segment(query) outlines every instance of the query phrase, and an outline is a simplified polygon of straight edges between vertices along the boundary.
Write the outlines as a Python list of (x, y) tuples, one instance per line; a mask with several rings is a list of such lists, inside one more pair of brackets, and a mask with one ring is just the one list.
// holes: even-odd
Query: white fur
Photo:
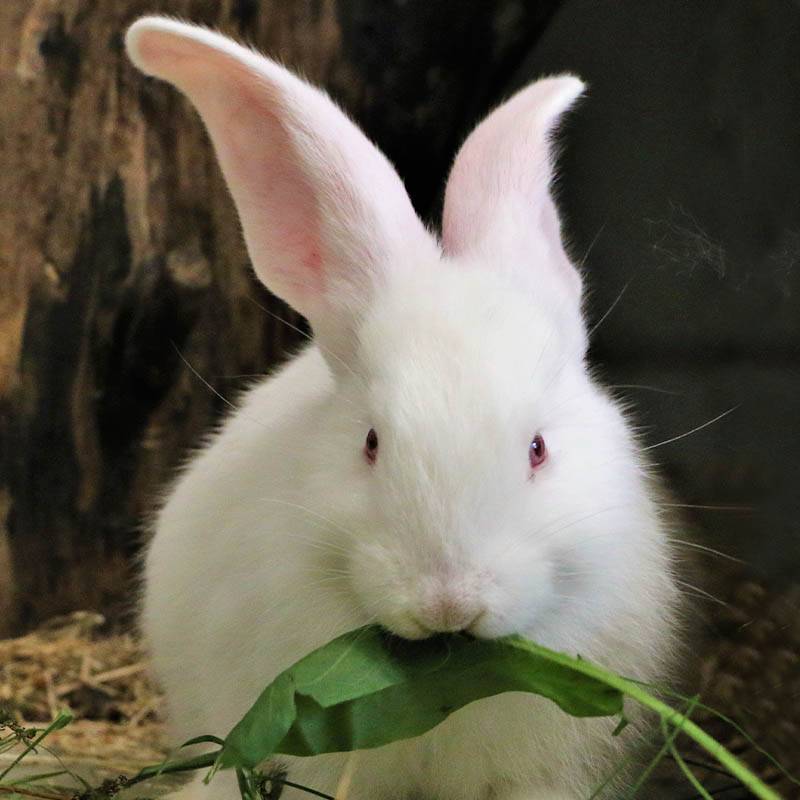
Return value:
[[(177, 740), (208, 732), (224, 736), (270, 680), (300, 657), (344, 631), (377, 620), (401, 635), (418, 637), (462, 619), (478, 637), (518, 633), (644, 680), (658, 678), (668, 655), (676, 596), (663, 524), (642, 461), (621, 412), (587, 374), (579, 279), (566, 258), (550, 194), (550, 136), (557, 119), (583, 88), (575, 77), (550, 78), (524, 90), (491, 115), (462, 147), (446, 194), (443, 246), (423, 230), (392, 167), (325, 96), (273, 63), (209, 31), (160, 18), (137, 21), (127, 36), (131, 57), (145, 71), (174, 82), (198, 106), (220, 157), (259, 277), (310, 317), (318, 339), (280, 372), (252, 389), (206, 448), (190, 461), (160, 512), (146, 562), (143, 625), (152, 649), (154, 667), (166, 690)], [(537, 800), (581, 797), (602, 778), (626, 737), (611, 738), (614, 720), (574, 720), (540, 697), (508, 694), (471, 704), (423, 737), (355, 755), (350, 800), (408, 800)], [(349, 756), (284, 759), (294, 780), (333, 794)], [(208, 788), (196, 781), (181, 793), (187, 800), (238, 796), (231, 775), (219, 775)], [(538, 431), (545, 437), (549, 458), (533, 475), (528, 464), (528, 443)], [(367, 464), (362, 445), (371, 426), (380, 436), (376, 464)]]

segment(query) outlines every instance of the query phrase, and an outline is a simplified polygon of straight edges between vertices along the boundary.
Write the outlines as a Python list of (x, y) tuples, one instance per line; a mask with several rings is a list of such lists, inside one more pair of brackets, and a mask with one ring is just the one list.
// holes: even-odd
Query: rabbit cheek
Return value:
[(486, 610), (470, 628), (470, 632), (481, 638), (496, 638), (513, 634), (534, 635), (544, 618), (551, 614), (558, 601), (557, 590), (554, 579), (554, 571), (548, 559), (540, 553), (526, 555), (518, 552), (515, 557), (496, 561), (493, 566), (493, 579), (485, 588), (483, 593)]

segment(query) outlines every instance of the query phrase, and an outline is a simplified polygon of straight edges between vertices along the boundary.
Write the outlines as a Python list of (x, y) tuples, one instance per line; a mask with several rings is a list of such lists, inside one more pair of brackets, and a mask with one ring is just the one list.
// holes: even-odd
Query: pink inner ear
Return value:
[(536, 95), (530, 87), (516, 95), (489, 115), (470, 135), (456, 158), (447, 184), (443, 222), (443, 243), (447, 254), (455, 254), (475, 249), (484, 243), (490, 229), (498, 223), (498, 218), (511, 203), (528, 207), (533, 226), (539, 203), (547, 191), (550, 169), (546, 132), (538, 130)]
[(422, 260), (419, 256), (438, 258), (438, 248), (416, 216), (404, 188), (389, 162), (326, 96), (280, 66), (211, 31), (161, 18), (144, 18), (133, 25), (126, 40), (133, 61), (146, 72), (172, 82), (193, 101), (206, 124), (239, 214), (251, 259), (261, 280), (319, 327), (334, 328), (362, 309), (383, 272)]
[(325, 289), (323, 265), (326, 258), (321, 239), (320, 212), (315, 189), (304, 171), (296, 150), (296, 144), (280, 112), (285, 101), (269, 84), (251, 84), (234, 62), (229, 78), (199, 107), (214, 142), (223, 171), (239, 211), (248, 248), (257, 274), (273, 291), (289, 300), (298, 310), (308, 315), (320, 302)]
[(479, 251), (483, 256), (510, 256), (516, 261), (529, 263), (544, 250), (561, 250), (558, 222), (548, 189), (552, 174), (549, 136), (559, 117), (583, 90), (583, 84), (575, 77), (566, 76), (541, 80), (520, 91), (488, 116), (469, 136), (455, 160), (447, 186), (443, 219), (443, 240), (445, 252), (450, 255)]
[(235, 45), (223, 42), (223, 47), (234, 48), (234, 52), (212, 47), (202, 41), (157, 29), (145, 29), (135, 39), (135, 58), (147, 71), (167, 78), (192, 99), (201, 114), (214, 144), (230, 190), (238, 207), (248, 248), (257, 274), (272, 290), (288, 299), (306, 315), (318, 301), (324, 289), (322, 266), (324, 258), (320, 238), (320, 213), (314, 190), (303, 170), (285, 120), (288, 112), (286, 99), (274, 82), (257, 79), (251, 66), (236, 58)]
[(161, 75), (178, 67), (180, 62), (192, 54), (181, 47), (181, 41), (173, 35), (157, 30), (145, 30), (137, 33), (135, 39), (129, 35), (129, 46), (131, 54), (138, 66), (149, 74), (156, 75)]
[[(258, 275), (278, 293), (285, 292), (304, 308), (313, 295), (321, 294), (324, 288), (322, 270), (323, 255), (321, 251), (319, 210), (313, 191), (299, 166), (292, 162), (292, 150), (289, 135), (278, 118), (245, 93), (237, 117), (229, 123), (230, 132), (226, 142), (222, 136), (218, 147), (219, 157), (241, 216), (249, 250)], [(244, 126), (238, 123), (249, 116), (257, 120), (257, 126)]]

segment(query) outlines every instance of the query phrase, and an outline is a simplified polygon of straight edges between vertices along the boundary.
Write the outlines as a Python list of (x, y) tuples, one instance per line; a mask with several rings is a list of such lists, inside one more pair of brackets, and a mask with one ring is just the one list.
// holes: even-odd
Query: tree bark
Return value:
[(136, 16), (159, 10), (211, 26), (255, 44), (328, 87), (398, 162), (424, 215), (436, 206), (439, 183), (464, 127), (491, 101), (491, 86), (508, 73), (555, 3), (543, 3), (528, 11), (514, 2), (368, 3), (363, 1), (129, 0), (105, 4), (90, 0), (7, 0), (0, 5), (0, 143), (3, 183), (0, 212), (0, 628), (8, 629), (77, 607), (96, 608), (115, 615), (134, 608), (132, 564), (148, 516), (171, 473), (250, 376), (262, 374), (298, 342), (299, 335), (271, 313), (293, 324), (304, 324), (253, 280), (232, 206), (201, 124), (186, 101), (170, 88), (137, 73), (124, 57), (122, 34)]

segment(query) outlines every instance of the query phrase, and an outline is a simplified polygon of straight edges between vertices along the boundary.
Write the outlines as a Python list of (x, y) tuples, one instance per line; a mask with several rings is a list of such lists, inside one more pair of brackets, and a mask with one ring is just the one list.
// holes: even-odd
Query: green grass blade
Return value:
[(0, 773), (0, 782), (21, 762), (23, 758), (52, 733), (65, 727), (71, 723), (73, 719), (73, 715), (67, 711), (61, 711), (53, 721), (36, 737), (30, 742), (26, 746), (13, 762)]
[(59, 770), (53, 772), (37, 774), (9, 781), (4, 785), (9, 786), (23, 786), (38, 783), (42, 781), (67, 774), (71, 774), (66, 770)]
[[(729, 717), (708, 705), (698, 702), (696, 707), (715, 716), (729, 725), (741, 735), (756, 751), (762, 755), (786, 778), (795, 785), (800, 786), (800, 779), (793, 775), (771, 754), (754, 740), (742, 726)], [(667, 688), (639, 682), (635, 682), (640, 686), (687, 702), (687, 697), (673, 690)]]
[[(644, 785), (660, 762), (670, 750), (674, 740), (681, 732), (682, 726), (677, 726), (665, 734), (665, 740), (661, 747), (634, 784), (628, 791), (626, 795), (626, 800), (634, 798), (639, 791)], [(688, 720), (699, 698), (692, 698), (683, 713), (684, 719)], [(665, 723), (663, 717), (661, 719), (662, 727)]]
[[(688, 781), (698, 793), (702, 800), (713, 800), (712, 796), (703, 786), (694, 774), (681, 756), (675, 745), (673, 736), (669, 743), (670, 753)], [(665, 721), (662, 718), (661, 725), (665, 737), (669, 737), (670, 732)]]

